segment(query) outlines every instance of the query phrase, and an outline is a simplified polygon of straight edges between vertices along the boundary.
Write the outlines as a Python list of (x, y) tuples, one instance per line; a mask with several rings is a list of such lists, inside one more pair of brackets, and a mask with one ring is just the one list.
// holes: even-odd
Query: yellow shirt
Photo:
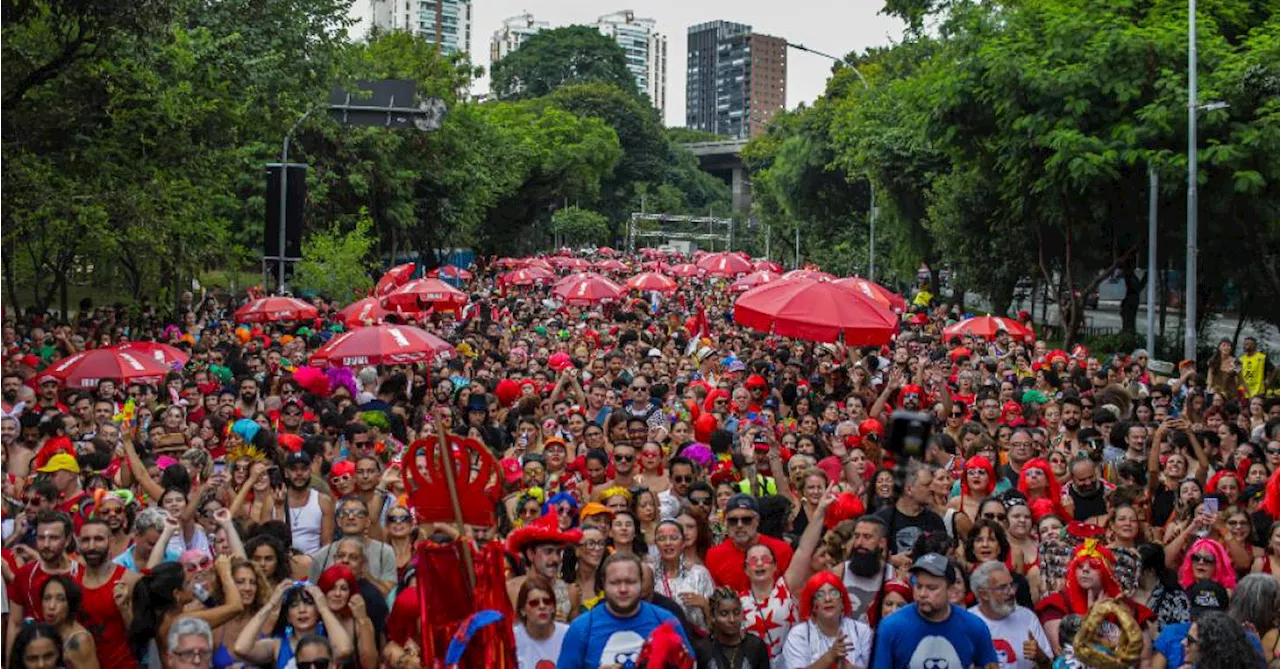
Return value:
[(1246, 388), (1246, 396), (1251, 397), (1262, 394), (1265, 388), (1265, 378), (1266, 354), (1260, 351), (1256, 351), (1252, 354), (1244, 354), (1239, 357), (1241, 364), (1241, 372)]

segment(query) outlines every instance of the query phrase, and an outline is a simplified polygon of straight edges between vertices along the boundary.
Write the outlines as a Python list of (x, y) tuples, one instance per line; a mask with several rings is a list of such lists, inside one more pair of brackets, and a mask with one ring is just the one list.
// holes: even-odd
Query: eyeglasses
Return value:
[(394, 514), (386, 516), (389, 523), (403, 523), (411, 521), (411, 516), (408, 514)]
[(332, 660), (328, 658), (322, 658), (310, 661), (296, 661), (296, 665), (298, 669), (328, 669), (332, 662)]
[(371, 446), (371, 440), (353, 440), (352, 445), (357, 448), (361, 448)]
[(1231, 520), (1227, 521), (1227, 525), (1230, 527), (1248, 527), (1250, 521), (1241, 519)]
[(1013, 582), (1001, 585), (991, 586), (985, 589), (990, 592), (1000, 594), (1010, 594), (1016, 592), (1016, 586)]
[(531, 598), (526, 601), (527, 605), (533, 608), (554, 607), (555, 603), (554, 599), (548, 596)]
[(643, 392), (648, 390), (648, 386), (638, 386), (634, 385), (630, 387), (630, 391), (639, 392)]
[(1198, 564), (1216, 564), (1216, 559), (1212, 554), (1202, 553), (1196, 553), (1191, 556), (1191, 562)]
[[(186, 663), (200, 663), (213, 657), (213, 651), (209, 649), (190, 649), (182, 651), (171, 651), (175, 657)], [(296, 663), (299, 668), (303, 667), (304, 663)], [(326, 660), (326, 667), (328, 661)], [(324, 669), (323, 667), (318, 669)]]
[(101, 508), (96, 511), (96, 515), (101, 516), (124, 516), (126, 511), (122, 508), (113, 507), (111, 508)]
[(584, 540), (580, 545), (585, 548), (591, 550), (595, 550), (602, 549), (606, 546), (606, 542), (602, 540)]
[(1280, 456), (1280, 448), (1266, 448), (1266, 455), (1273, 455)]
[(725, 522), (727, 526), (746, 526), (751, 524), (756, 520), (755, 516), (737, 516), (733, 517), (726, 517)]
[(823, 588), (815, 592), (813, 596), (814, 601), (837, 600), (841, 598), (841, 593), (834, 588)]
[(761, 556), (758, 556), (747, 558), (746, 563), (749, 566), (766, 566), (774, 564), (775, 562), (774, 558), (770, 555), (765, 555)]
[(185, 572), (189, 574), (202, 572), (211, 568), (213, 564), (213, 559), (209, 556), (205, 556), (196, 561), (191, 561), (183, 563), (183, 568)]
[(614, 453), (614, 460), (617, 462), (634, 462), (635, 458), (635, 454), (628, 455)]
[(999, 522), (1003, 522), (1007, 520), (1007, 514), (1001, 513), (993, 513), (987, 512), (982, 514), (982, 518)]
[(961, 418), (965, 415), (961, 412), (952, 412), (950, 415), (951, 418)]
[(695, 505), (704, 506), (711, 506), (712, 502), (711, 497), (701, 496), (697, 496), (695, 497), (690, 497), (690, 502)]
[(345, 518), (364, 518), (369, 515), (367, 511), (362, 509), (345, 509), (337, 515), (340, 517)]
[(679, 476), (673, 476), (672, 478), (673, 482), (678, 483), (689, 483), (693, 482), (694, 478), (692, 475), (681, 475)]
[(39, 496), (33, 496), (24, 499), (24, 503), (29, 506), (41, 505), (44, 501), (43, 497)]

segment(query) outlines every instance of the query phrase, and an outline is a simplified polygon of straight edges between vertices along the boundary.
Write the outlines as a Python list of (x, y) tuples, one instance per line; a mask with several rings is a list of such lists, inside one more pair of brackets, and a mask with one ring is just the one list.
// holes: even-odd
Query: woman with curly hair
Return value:
[(1250, 658), (1257, 658), (1257, 653), (1248, 640), (1243, 626), (1226, 614), (1215, 611), (1201, 614), (1192, 624), (1182, 642), (1184, 653), (1184, 665), (1193, 666), (1197, 669), (1239, 669)]
[(708, 599), (711, 616), (709, 637), (693, 642), (699, 666), (737, 668), (744, 667), (768, 667), (770, 663), (768, 649), (762, 640), (744, 629), (744, 616), (742, 604), (737, 593), (726, 586), (715, 590)]

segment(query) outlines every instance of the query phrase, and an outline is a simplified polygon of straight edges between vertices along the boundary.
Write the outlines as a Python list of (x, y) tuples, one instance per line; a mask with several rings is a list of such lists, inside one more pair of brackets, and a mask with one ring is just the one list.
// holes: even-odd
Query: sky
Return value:
[[(884, 46), (901, 39), (902, 22), (878, 13), (883, 4), (880, 0), (846, 0), (842, 2), (810, 0), (738, 0), (734, 2), (713, 2), (709, 0), (620, 0), (614, 5), (596, 0), (472, 0), (472, 49), (474, 62), (489, 69), (489, 41), (504, 19), (530, 12), (536, 20), (549, 22), (553, 27), (574, 24), (593, 24), (599, 16), (629, 8), (640, 18), (652, 18), (668, 40), (667, 100), (664, 120), (668, 126), (684, 126), (685, 102), (685, 65), (687, 54), (687, 29), (693, 25), (714, 20), (723, 20), (751, 25), (754, 31), (776, 36), (838, 57), (874, 46)], [(801, 103), (810, 103), (824, 91), (833, 64), (829, 59), (792, 49), (788, 54), (787, 107), (792, 110)], [(474, 92), (487, 92), (489, 84), (486, 77), (475, 84)]]

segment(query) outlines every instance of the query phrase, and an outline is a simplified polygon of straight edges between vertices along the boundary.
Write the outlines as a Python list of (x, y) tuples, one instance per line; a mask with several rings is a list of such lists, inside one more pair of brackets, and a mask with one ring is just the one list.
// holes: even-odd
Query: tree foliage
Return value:
[(341, 225), (335, 222), (325, 229), (315, 231), (303, 244), (303, 260), (297, 265), (293, 279), (293, 286), (302, 293), (316, 293), (334, 300), (351, 301), (365, 294), (374, 284), (371, 276), (373, 253), (376, 243), (371, 234), (373, 226), (371, 219), (366, 216), (357, 221), (354, 228), (344, 231)]
[(599, 245), (606, 244), (610, 237), (610, 231), (608, 219), (599, 213), (577, 207), (569, 207), (556, 211), (551, 220), (551, 231), (561, 237), (564, 243), (571, 246), (584, 245)]
[(634, 76), (627, 68), (625, 52), (616, 42), (592, 27), (578, 25), (540, 31), (524, 40), (520, 47), (493, 65), (491, 75), (492, 90), (497, 97), (504, 100), (525, 99), (544, 96), (563, 86), (576, 84), (601, 83), (612, 85), (634, 96), (639, 96)]

